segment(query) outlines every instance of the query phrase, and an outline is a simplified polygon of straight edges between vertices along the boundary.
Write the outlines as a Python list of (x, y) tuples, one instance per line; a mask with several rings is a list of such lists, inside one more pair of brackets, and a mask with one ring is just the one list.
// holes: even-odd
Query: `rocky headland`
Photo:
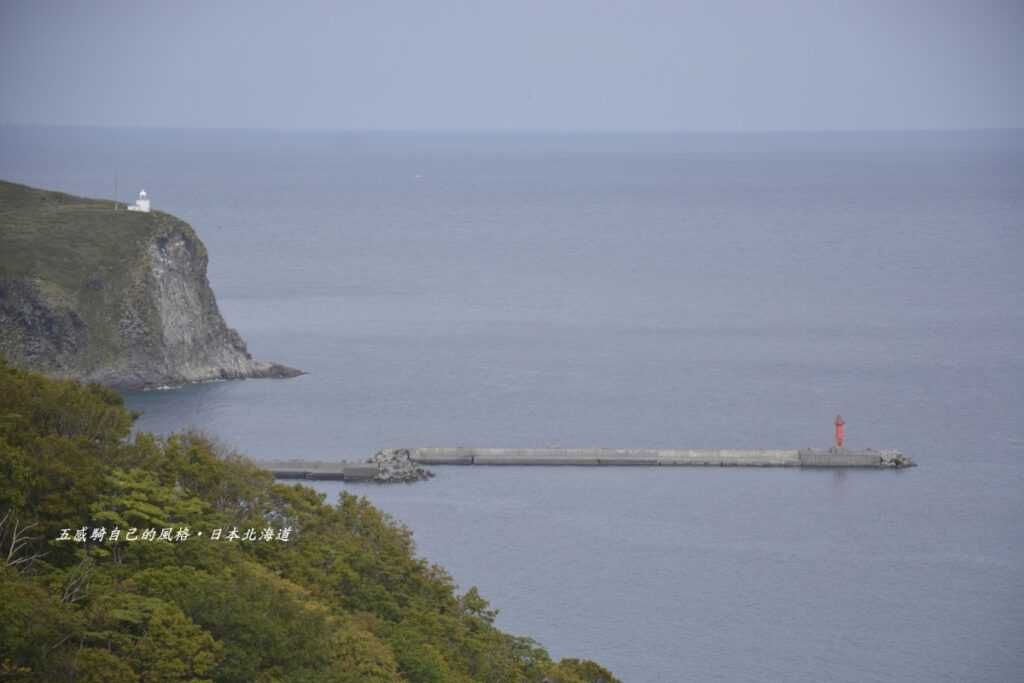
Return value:
[(157, 210), (149, 213), (115, 210), (112, 201), (88, 199), (0, 181), (0, 353), (14, 365), (62, 378), (69, 378), (127, 389), (154, 388), (225, 379), (296, 376), (303, 372), (283, 365), (253, 359), (240, 335), (225, 323), (207, 279), (208, 250), (187, 222)]

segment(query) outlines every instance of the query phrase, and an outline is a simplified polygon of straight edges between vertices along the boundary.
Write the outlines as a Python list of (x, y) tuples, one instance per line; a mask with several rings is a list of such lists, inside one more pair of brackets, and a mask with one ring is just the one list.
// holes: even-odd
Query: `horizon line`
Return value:
[(655, 129), (602, 128), (586, 129), (545, 128), (377, 128), (238, 126), (199, 126), (156, 124), (101, 124), (1, 122), (0, 128), (130, 129), (202, 132), (331, 133), (356, 134), (451, 134), (488, 135), (501, 134), (515, 135), (528, 134), (557, 135), (663, 135), (711, 134), (728, 135), (790, 134), (797, 133), (807, 134), (926, 133), (1017, 132), (1024, 132), (1024, 126), (998, 127), (850, 128), (804, 128), (724, 129), (705, 128)]

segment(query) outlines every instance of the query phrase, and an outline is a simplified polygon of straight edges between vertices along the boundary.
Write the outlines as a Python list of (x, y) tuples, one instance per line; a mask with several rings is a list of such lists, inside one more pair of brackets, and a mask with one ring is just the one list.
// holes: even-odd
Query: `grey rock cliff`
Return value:
[(0, 292), (0, 352), (14, 364), (55, 375), (126, 388), (146, 388), (223, 379), (259, 377), (292, 377), (301, 371), (252, 358), (239, 334), (224, 322), (207, 278), (208, 251), (189, 225), (161, 211), (148, 214), (113, 211), (110, 204), (0, 182)]

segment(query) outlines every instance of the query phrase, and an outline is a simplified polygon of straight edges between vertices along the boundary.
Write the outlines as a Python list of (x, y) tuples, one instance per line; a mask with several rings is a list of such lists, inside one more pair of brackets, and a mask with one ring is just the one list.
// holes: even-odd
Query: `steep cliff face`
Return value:
[(207, 280), (207, 250), (190, 226), (169, 214), (115, 211), (112, 204), (0, 182), (0, 352), (14, 364), (52, 374), (127, 388), (168, 386), (219, 379), (295, 376), (301, 372), (281, 365), (253, 360), (238, 333), (225, 324)]

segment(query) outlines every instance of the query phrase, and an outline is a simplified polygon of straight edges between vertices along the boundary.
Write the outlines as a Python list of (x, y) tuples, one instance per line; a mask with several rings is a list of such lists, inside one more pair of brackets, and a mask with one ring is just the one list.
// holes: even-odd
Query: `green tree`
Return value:
[(549, 683), (622, 683), (609, 671), (593, 661), (569, 658), (561, 660), (548, 674)]
[(139, 683), (139, 675), (127, 662), (124, 658), (106, 649), (86, 647), (78, 651), (74, 664), (74, 680), (78, 683)]

